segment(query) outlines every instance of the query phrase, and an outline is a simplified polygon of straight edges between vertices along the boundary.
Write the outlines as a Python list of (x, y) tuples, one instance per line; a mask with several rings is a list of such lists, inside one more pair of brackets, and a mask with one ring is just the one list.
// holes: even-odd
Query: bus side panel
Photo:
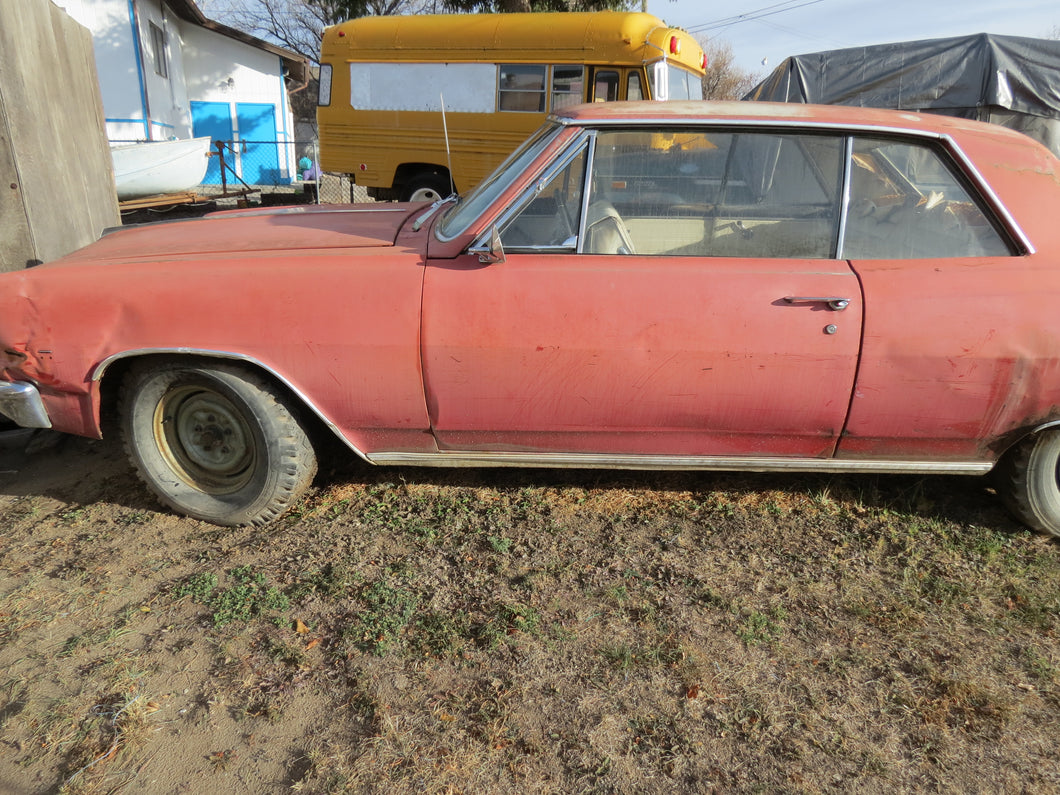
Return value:
[[(348, 108), (341, 121), (320, 122), (321, 165), (324, 170), (352, 174), (358, 186), (390, 188), (401, 164), (411, 163), (431, 165), (449, 170), (441, 112), (387, 111), (360, 111)], [(544, 113), (446, 113), (454, 182), (458, 191), (463, 193), (476, 185), (546, 119)]]

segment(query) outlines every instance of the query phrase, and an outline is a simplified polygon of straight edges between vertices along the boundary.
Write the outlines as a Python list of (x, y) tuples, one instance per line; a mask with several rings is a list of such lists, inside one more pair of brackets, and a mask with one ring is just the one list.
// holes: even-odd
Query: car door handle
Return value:
[(826, 303), (832, 311), (840, 311), (846, 308), (849, 304), (851, 299), (842, 297), (836, 297), (832, 296), (828, 297), (798, 296), (787, 296), (782, 299), (789, 304), (796, 303)]

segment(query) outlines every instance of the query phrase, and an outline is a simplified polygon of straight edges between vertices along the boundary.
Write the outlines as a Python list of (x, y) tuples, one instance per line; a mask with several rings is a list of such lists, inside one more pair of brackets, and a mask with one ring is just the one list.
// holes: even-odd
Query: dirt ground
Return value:
[(1060, 792), (1060, 544), (1015, 525), (980, 478), (822, 477), (527, 471), (440, 471), (343, 466), (325, 473), (297, 509), (269, 528), (223, 529), (163, 512), (131, 473), (118, 444), (27, 433), (3, 435), (0, 471), (0, 793), (477, 792)]

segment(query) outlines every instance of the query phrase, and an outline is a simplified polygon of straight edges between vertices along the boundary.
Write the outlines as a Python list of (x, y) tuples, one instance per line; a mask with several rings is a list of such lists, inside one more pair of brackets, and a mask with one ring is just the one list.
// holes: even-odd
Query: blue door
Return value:
[(290, 183), (290, 176), (281, 176), (276, 123), (276, 108), (275, 104), (257, 103), (236, 103), (236, 110), (240, 140), (242, 170), (241, 175), (245, 182), (252, 185), (276, 185)]
[[(193, 137), (209, 136), (215, 141), (231, 142), (234, 138), (231, 111), (230, 103), (193, 101), (190, 104), (191, 110)], [(211, 156), (203, 184), (221, 184), (221, 179), (219, 157)], [(230, 151), (225, 149), (226, 164), (232, 168), (236, 165)], [(229, 181), (234, 181), (230, 172), (227, 176)], [(211, 152), (216, 154), (217, 148), (213, 145)]]

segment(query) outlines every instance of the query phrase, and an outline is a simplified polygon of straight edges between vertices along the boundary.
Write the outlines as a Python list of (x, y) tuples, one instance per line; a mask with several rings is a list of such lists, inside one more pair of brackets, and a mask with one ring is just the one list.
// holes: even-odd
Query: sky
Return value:
[(763, 77), (789, 56), (850, 47), (981, 33), (1055, 38), (1060, 27), (1060, 2), (1025, 0), (735, 0), (717, 4), (704, 0), (648, 0), (647, 10), (673, 26), (683, 27), (701, 38), (722, 39), (732, 45), (736, 66)]

